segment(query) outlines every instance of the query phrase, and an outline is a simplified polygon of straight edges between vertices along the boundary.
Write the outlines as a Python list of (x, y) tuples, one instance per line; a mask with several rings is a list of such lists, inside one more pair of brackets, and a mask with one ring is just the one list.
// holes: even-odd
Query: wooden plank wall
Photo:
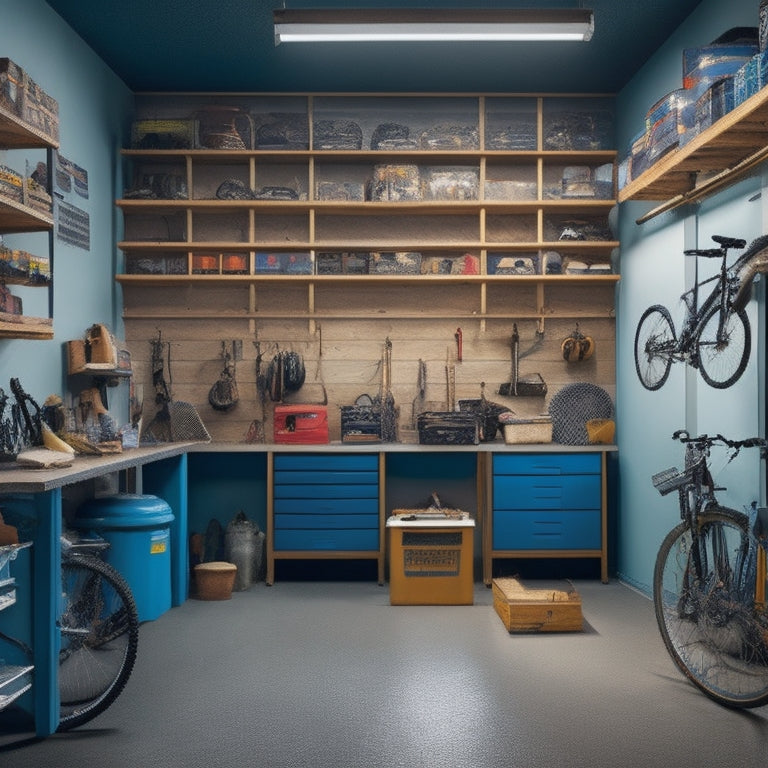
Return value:
[[(264, 369), (277, 351), (290, 350), (302, 355), (306, 369), (306, 384), (289, 398), (292, 403), (318, 403), (327, 392), (331, 441), (340, 439), (340, 405), (351, 405), (360, 394), (379, 395), (382, 382), (382, 360), (386, 339), (392, 342), (392, 391), (399, 410), (399, 435), (402, 442), (417, 442), (413, 415), (425, 409), (444, 409), (447, 405), (446, 362), (456, 354), (455, 332), (462, 328), (463, 360), (455, 363), (455, 398), (479, 398), (483, 381), (487, 399), (506, 405), (521, 417), (547, 412), (550, 398), (563, 386), (575, 382), (592, 382), (615, 397), (615, 322), (610, 316), (615, 286), (562, 285), (547, 289), (547, 302), (561, 317), (545, 317), (542, 336), (537, 334), (537, 320), (524, 317), (531, 312), (530, 286), (522, 292), (509, 284), (489, 290), (488, 311), (513, 313), (518, 306), (524, 319), (456, 319), (455, 315), (477, 304), (478, 286), (370, 286), (355, 286), (353, 280), (333, 290), (317, 290), (316, 311), (343, 311), (369, 315), (366, 319), (319, 319), (312, 323), (306, 318), (308, 285), (259, 287), (259, 310), (296, 311), (296, 319), (250, 319), (245, 316), (250, 300), (248, 287), (209, 286), (204, 289), (124, 287), (126, 343), (132, 354), (135, 392), (144, 399), (144, 425), (156, 412), (150, 362), (151, 342), (159, 333), (170, 349), (169, 382), (174, 400), (193, 403), (215, 442), (243, 443), (254, 421), (263, 423), (263, 433), (271, 443), (273, 404), (267, 396), (264, 412), (256, 381), (257, 341)], [(242, 359), (235, 364), (240, 401), (228, 412), (215, 411), (208, 402), (208, 394), (223, 369), (222, 343), (242, 342)], [(514, 321), (518, 324), (521, 354), (520, 375), (540, 373), (549, 388), (546, 398), (503, 398), (497, 390), (511, 378), (510, 340)], [(586, 362), (567, 363), (561, 355), (560, 342), (575, 329), (576, 320), (562, 317), (562, 313), (590, 313), (605, 312), (600, 319), (581, 319), (579, 329), (595, 339), (596, 353)], [(163, 313), (197, 313), (210, 309), (211, 319), (162, 319)], [(426, 364), (427, 386), (423, 403), (418, 397), (419, 360)], [(218, 311), (243, 317), (215, 317)], [(416, 315), (410, 319), (396, 318), (396, 314)]]

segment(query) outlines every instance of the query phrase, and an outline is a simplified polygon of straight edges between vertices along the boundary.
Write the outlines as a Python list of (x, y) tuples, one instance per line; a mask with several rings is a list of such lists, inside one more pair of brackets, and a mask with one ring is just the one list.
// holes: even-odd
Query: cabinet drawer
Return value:
[(601, 516), (599, 510), (546, 511), (534, 510), (524, 510), (512, 512), (494, 512), (493, 548), (497, 550), (556, 550), (601, 549)]
[(292, 486), (299, 485), (328, 485), (367, 484), (376, 486), (379, 480), (378, 472), (368, 471), (319, 471), (299, 470), (295, 471), (281, 470), (273, 473), (275, 487), (282, 485)]
[(364, 529), (369, 528), (378, 529), (379, 519), (377, 514), (327, 514), (320, 517), (316, 515), (296, 513), (275, 515), (275, 530), (294, 529), (317, 529), (328, 530), (345, 528), (352, 529)]
[(331, 514), (367, 514), (378, 515), (379, 505), (378, 495), (368, 498), (332, 498), (328, 499), (314, 498), (276, 498), (274, 502), (274, 511), (275, 517), (282, 514), (305, 514), (319, 516)]
[(601, 458), (599, 453), (589, 453), (557, 454), (541, 453), (539, 454), (493, 454), (493, 469), (494, 475), (558, 475), (581, 474), (601, 474)]
[(378, 485), (282, 485), (274, 487), (274, 498), (276, 502), (282, 499), (294, 499), (319, 500), (336, 499), (340, 500), (351, 499), (378, 499)]
[(601, 479), (599, 475), (586, 475), (542, 476), (525, 476), (505, 475), (493, 477), (493, 505), (494, 515), (499, 510), (549, 509), (555, 510), (564, 509), (601, 509)]
[(283, 529), (274, 531), (274, 551), (379, 551), (379, 533), (377, 529), (335, 529), (317, 530), (311, 529), (297, 530)]
[(354, 454), (346, 455), (324, 454), (292, 454), (275, 454), (274, 459), (274, 468), (276, 472), (281, 470), (300, 471), (374, 471), (378, 476), (378, 454)]

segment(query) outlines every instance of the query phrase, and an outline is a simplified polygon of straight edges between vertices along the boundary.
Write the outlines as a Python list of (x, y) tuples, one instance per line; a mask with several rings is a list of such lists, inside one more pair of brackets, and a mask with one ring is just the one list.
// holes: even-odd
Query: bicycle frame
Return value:
[[(688, 352), (695, 339), (699, 336), (711, 308), (719, 301), (720, 307), (716, 340), (718, 344), (724, 342), (724, 329), (727, 325), (731, 309), (729, 300), (731, 292), (729, 285), (728, 275), (738, 268), (744, 256), (740, 257), (729, 269), (727, 265), (727, 248), (721, 248), (721, 262), (718, 273), (702, 281), (698, 281), (698, 262), (696, 262), (696, 277), (693, 287), (680, 298), (684, 298), (689, 294), (693, 295), (690, 304), (684, 300), (686, 307), (686, 313), (678, 340), (677, 349), (678, 354)], [(699, 305), (699, 295), (701, 287), (716, 281), (717, 284), (704, 300), (703, 304)], [(693, 366), (698, 368), (698, 358), (697, 354), (691, 354), (690, 359)]]
[[(704, 578), (707, 570), (702, 560), (699, 544), (700, 534), (699, 517), (711, 509), (729, 512), (736, 518), (739, 513), (734, 510), (722, 506), (716, 498), (715, 491), (727, 490), (722, 486), (715, 486), (709, 467), (710, 446), (698, 446), (693, 442), (687, 442), (685, 446), (685, 457), (687, 481), (678, 489), (679, 498), (680, 518), (690, 531), (692, 543), (691, 554), (695, 577), (699, 582)], [(754, 603), (756, 607), (764, 606), (766, 601), (766, 587), (768, 547), (768, 538), (762, 534), (759, 538), (760, 546), (755, 554), (756, 566), (754, 575)], [(744, 572), (749, 566), (750, 553), (742, 552), (738, 567), (733, 569), (736, 583), (743, 583)]]

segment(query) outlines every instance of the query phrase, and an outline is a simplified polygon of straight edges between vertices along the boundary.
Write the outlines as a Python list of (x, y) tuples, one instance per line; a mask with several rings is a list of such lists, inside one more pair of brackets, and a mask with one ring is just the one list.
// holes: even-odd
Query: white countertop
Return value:
[(412, 520), (394, 516), (390, 516), (386, 522), (386, 526), (394, 528), (435, 528), (458, 527), (475, 527), (475, 520), (471, 518), (461, 519), (444, 518), (446, 519), (427, 518)]

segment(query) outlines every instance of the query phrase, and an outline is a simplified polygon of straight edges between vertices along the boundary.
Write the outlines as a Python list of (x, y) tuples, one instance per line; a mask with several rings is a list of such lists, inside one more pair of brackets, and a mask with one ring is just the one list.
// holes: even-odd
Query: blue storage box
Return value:
[(647, 149), (649, 162), (653, 162), (679, 145), (678, 112), (686, 97), (685, 89), (678, 89), (666, 95), (650, 108), (646, 115)]
[(703, 84), (710, 85), (723, 78), (733, 76), (745, 63), (759, 52), (758, 44), (740, 43), (733, 44), (713, 44), (701, 47), (684, 49), (683, 54), (683, 84), (685, 88), (693, 88)]
[(720, 80), (709, 87), (697, 99), (695, 108), (696, 122), (700, 131), (708, 127), (734, 108), (734, 82), (732, 76)]
[(754, 56), (739, 69), (734, 76), (734, 106), (738, 106), (762, 89), (768, 82), (768, 51), (763, 51)]

